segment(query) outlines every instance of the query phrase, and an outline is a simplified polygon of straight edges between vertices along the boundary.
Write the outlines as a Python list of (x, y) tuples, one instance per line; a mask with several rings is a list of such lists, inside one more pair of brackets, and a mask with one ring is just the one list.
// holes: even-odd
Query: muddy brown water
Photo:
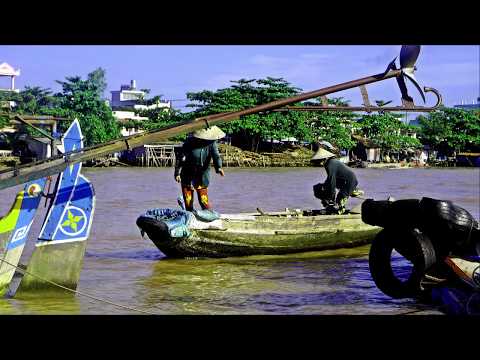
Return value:
[[(168, 259), (146, 238), (142, 238), (135, 224), (136, 218), (147, 209), (157, 207), (176, 207), (176, 198), (180, 193), (171, 168), (109, 168), (105, 169), (85, 169), (84, 174), (93, 182), (97, 197), (95, 216), (81, 275), (78, 290), (117, 303), (159, 314), (394, 314), (414, 312), (421, 314), (440, 314), (438, 310), (418, 303), (413, 300), (393, 300), (381, 293), (371, 279), (368, 268), (368, 246), (353, 249), (275, 256), (256, 256), (237, 258), (196, 260)], [(210, 192), (211, 201), (217, 211), (227, 213), (255, 211), (258, 206), (265, 211), (277, 211), (286, 208), (320, 208), (319, 201), (313, 197), (312, 185), (325, 179), (325, 171), (319, 168), (285, 168), (251, 169), (227, 168), (225, 178), (212, 173)], [(428, 197), (450, 200), (469, 211), (478, 219), (479, 215), (480, 168), (449, 168), (445, 169), (355, 169), (360, 185), (369, 198), (385, 199), (390, 195), (398, 199)], [(136, 313), (78, 295), (45, 294), (26, 298), (0, 299), (0, 314), (134, 314)], [(46, 211), (43, 202), (29, 237), (29, 243), (20, 262), (27, 263)], [(0, 213), (5, 214), (11, 206), (15, 194), (21, 186), (0, 191)], [(349, 206), (359, 205), (360, 199), (351, 199)]]

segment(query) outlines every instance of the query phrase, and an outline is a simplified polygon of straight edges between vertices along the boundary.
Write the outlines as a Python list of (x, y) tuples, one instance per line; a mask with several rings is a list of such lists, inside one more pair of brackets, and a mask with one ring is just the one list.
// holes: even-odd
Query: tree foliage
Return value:
[[(195, 102), (186, 106), (195, 107), (194, 116), (200, 116), (240, 110), (284, 98), (293, 96), (299, 93), (301, 89), (294, 87), (282, 78), (268, 77), (264, 79), (243, 79), (232, 81), (233, 85), (228, 88), (218, 90), (214, 92), (210, 91), (191, 92), (186, 94), (188, 99)], [(238, 120), (223, 125), (222, 129), (237, 139), (239, 145), (246, 144), (252, 150), (257, 150), (261, 140), (280, 139), (288, 137), (294, 137), (301, 140), (309, 138), (309, 129), (308, 114), (296, 112), (269, 112), (264, 114), (254, 114), (245, 116)]]
[(414, 131), (414, 129), (400, 121), (397, 115), (390, 113), (385, 113), (381, 114), (373, 114), (363, 115), (359, 121), (359, 125), (362, 135), (371, 140), (385, 150), (395, 150), (395, 151), (418, 147), (421, 145), (419, 140), (408, 135), (408, 133)]
[[(39, 87), (27, 87), (19, 93), (8, 93), (8, 100), (16, 102), (15, 113), (37, 115), (47, 115), (65, 117), (71, 119), (78, 118), (80, 122), (84, 136), (84, 141), (86, 146), (108, 141), (120, 135), (119, 128), (112, 114), (111, 110), (102, 98), (104, 92), (106, 88), (105, 70), (98, 68), (87, 75), (87, 80), (82, 80), (80, 76), (67, 77), (65, 81), (57, 81), (62, 87), (62, 91), (53, 95), (49, 89), (43, 89)], [(65, 131), (70, 124), (61, 120), (58, 127), (60, 131)]]
[[(361, 116), (351, 111), (292, 111), (286, 112), (271, 112), (264, 114), (256, 114), (245, 116), (238, 120), (221, 126), (227, 133), (239, 139), (238, 144), (247, 144), (251, 150), (257, 150), (260, 140), (280, 139), (293, 137), (301, 141), (315, 142), (322, 140), (328, 141), (340, 149), (350, 149), (356, 145), (356, 141), (352, 137), (353, 129), (358, 129), (362, 135), (376, 142), (387, 150), (399, 150), (411, 147), (416, 147), (420, 144), (418, 140), (408, 136), (409, 127), (401, 122), (396, 116), (389, 113), (385, 114)], [(197, 103), (187, 105), (197, 108), (193, 114), (199, 116), (240, 110), (280, 99), (297, 95), (301, 89), (294, 87), (282, 78), (272, 78), (268, 77), (264, 79), (241, 79), (233, 82), (231, 87), (214, 91), (204, 91), (193, 93), (187, 93), (188, 99)], [(349, 101), (341, 97), (328, 99), (328, 104), (336, 106), (349, 106)], [(290, 106), (311, 106), (320, 105), (320, 99), (314, 99), (301, 103), (293, 104)], [(390, 102), (378, 101), (383, 105)]]
[(429, 145), (434, 149), (447, 154), (456, 151), (480, 151), (480, 112), (476, 111), (453, 108), (442, 108), (441, 110), (431, 113), (427, 116), (419, 116), (419, 122), (421, 126), (421, 132), (420, 134), (422, 142)]
[(99, 98), (99, 99), (103, 99), (104, 93), (107, 87), (106, 77), (106, 73), (105, 69), (101, 68), (97, 68), (97, 69), (87, 75), (87, 82), (92, 85), (93, 89), (94, 87), (95, 96)]
[[(137, 110), (136, 113), (137, 115), (148, 118), (148, 120), (135, 121), (132, 127), (149, 131), (152, 130), (157, 130), (169, 126), (174, 125), (179, 123), (190, 119), (190, 116), (179, 111), (175, 109), (168, 108), (162, 107), (164, 108), (159, 107), (159, 108), (148, 109), (142, 110)], [(171, 139), (180, 141), (185, 139), (185, 135), (181, 135), (173, 138)]]
[[(52, 95), (51, 89), (46, 89), (36, 86), (32, 87), (26, 86), (25, 89), (17, 93), (15, 92), (0, 92), (0, 103), (4, 103), (12, 100), (16, 105), (12, 110), (9, 106), (1, 109), (7, 113), (14, 112), (17, 114), (40, 115), (58, 106), (58, 97)], [(6, 116), (0, 116), (0, 129), (8, 124), (10, 119)], [(24, 127), (25, 131), (31, 135), (42, 135), (37, 132), (29, 127)]]
[[(356, 145), (351, 135), (353, 128), (357, 127), (355, 119), (358, 116), (354, 113), (349, 111), (320, 111), (310, 113), (309, 119), (310, 123), (310, 135), (309, 140), (314, 141), (324, 140), (329, 142), (340, 149), (349, 149)], [(349, 106), (349, 101), (344, 99), (343, 97), (328, 98), (328, 104), (336, 106)], [(314, 106), (319, 104), (319, 99), (315, 99), (312, 101), (305, 102), (305, 105)]]
[[(354, 131), (378, 144), (383, 149), (396, 151), (420, 146), (420, 142), (409, 134), (412, 129), (400, 121), (397, 114), (387, 113), (361, 115), (348, 111), (293, 111), (281, 112), (272, 111), (244, 116), (237, 120), (222, 125), (222, 129), (233, 138), (231, 143), (257, 152), (262, 141), (279, 140), (293, 137), (300, 141), (315, 142), (321, 140), (329, 141), (340, 149), (350, 149), (356, 145), (351, 135)], [(81, 124), (86, 146), (107, 141), (120, 136), (119, 127), (109, 107), (102, 98), (107, 86), (104, 69), (98, 68), (87, 75), (86, 79), (76, 76), (68, 77), (63, 81), (57, 81), (62, 87), (62, 91), (53, 95), (51, 90), (35, 86), (26, 88), (18, 93), (10, 92), (0, 92), (0, 104), (5, 101), (15, 101), (17, 105), (13, 111), (20, 114), (51, 115), (73, 119), (78, 118)], [(168, 108), (158, 108), (135, 111), (137, 115), (149, 118), (144, 121), (131, 121), (123, 125), (148, 130), (155, 130), (190, 120), (197, 117), (246, 109), (254, 106), (297, 95), (302, 91), (282, 78), (267, 77), (263, 79), (242, 79), (231, 82), (231, 86), (214, 91), (206, 90), (185, 94), (191, 103), (186, 106), (194, 110), (186, 113)], [(463, 150), (480, 151), (480, 112), (451, 108), (444, 108), (426, 116), (419, 116), (420, 129), (416, 129), (422, 142), (444, 152), (462, 151)], [(144, 98), (139, 102), (147, 106), (161, 102), (162, 94), (148, 98)], [(349, 101), (340, 97), (328, 99), (329, 105), (342, 106), (349, 106)], [(320, 99), (313, 99), (306, 102), (293, 104), (289, 106), (319, 105)], [(5, 126), (9, 118), (0, 116), (0, 127)], [(390, 101), (377, 100), (377, 105), (385, 107)], [(60, 130), (66, 130), (68, 123), (60, 122)], [(142, 89), (147, 94), (151, 93), (149, 89)], [(181, 140), (185, 136), (179, 136), (176, 140)], [(8, 112), (8, 108), (1, 109)]]
[[(86, 81), (82, 80), (80, 76), (67, 77), (65, 81), (57, 81), (62, 87), (62, 92), (59, 96), (60, 100), (60, 112), (63, 116), (67, 115), (70, 118), (78, 118), (84, 135), (86, 146), (108, 141), (117, 137), (120, 135), (119, 128), (110, 108), (100, 96), (106, 88), (105, 71), (100, 68), (88, 74)], [(62, 127), (64, 128), (69, 124), (66, 124)]]

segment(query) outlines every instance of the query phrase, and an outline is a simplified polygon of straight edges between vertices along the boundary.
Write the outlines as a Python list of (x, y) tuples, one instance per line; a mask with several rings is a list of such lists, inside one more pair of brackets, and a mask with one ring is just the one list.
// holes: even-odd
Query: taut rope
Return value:
[(30, 272), (3, 259), (0, 259), (1, 261), (25, 274), (27, 274), (48, 283), (57, 287), (79, 295), (81, 295), (94, 300), (106, 303), (122, 308), (134, 311), (151, 315), (157, 315), (154, 313), (143, 310), (115, 303), (105, 299), (99, 298), (94, 296), (77, 290), (71, 289), (55, 282), (44, 278)]

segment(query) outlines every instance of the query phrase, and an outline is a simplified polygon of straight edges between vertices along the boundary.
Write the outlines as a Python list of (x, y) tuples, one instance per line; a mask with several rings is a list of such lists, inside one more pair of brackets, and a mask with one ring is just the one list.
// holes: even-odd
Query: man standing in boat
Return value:
[[(316, 163), (321, 166), (324, 166), (327, 173), (327, 178), (324, 183), (317, 184), (313, 187), (315, 196), (322, 200), (322, 204), (326, 209), (328, 214), (344, 214), (346, 211), (346, 205), (350, 196), (355, 197), (363, 195), (363, 191), (358, 189), (358, 181), (353, 171), (343, 163), (335, 158), (337, 155), (323, 148), (323, 146), (335, 152), (333, 146), (324, 140), (319, 146), (317, 151), (311, 159), (311, 162)], [(336, 189), (340, 190), (336, 195)]]
[(196, 190), (201, 209), (211, 209), (208, 196), (208, 190), (210, 175), (210, 164), (212, 160), (217, 174), (225, 176), (222, 166), (222, 161), (218, 149), (217, 141), (226, 135), (218, 126), (213, 126), (208, 128), (195, 131), (184, 143), (182, 147), (176, 155), (176, 160), (174, 176), (176, 181), (181, 183), (182, 193), (186, 211), (193, 211), (194, 193)]

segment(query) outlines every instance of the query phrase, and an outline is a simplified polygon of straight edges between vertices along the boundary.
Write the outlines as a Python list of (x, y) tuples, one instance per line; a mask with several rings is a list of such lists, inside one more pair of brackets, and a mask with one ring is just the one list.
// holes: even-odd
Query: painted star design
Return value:
[(74, 216), (70, 210), (68, 210), (68, 219), (66, 220), (62, 223), (62, 227), (69, 226), (72, 230), (77, 231), (77, 224), (82, 220), (83, 216)]

